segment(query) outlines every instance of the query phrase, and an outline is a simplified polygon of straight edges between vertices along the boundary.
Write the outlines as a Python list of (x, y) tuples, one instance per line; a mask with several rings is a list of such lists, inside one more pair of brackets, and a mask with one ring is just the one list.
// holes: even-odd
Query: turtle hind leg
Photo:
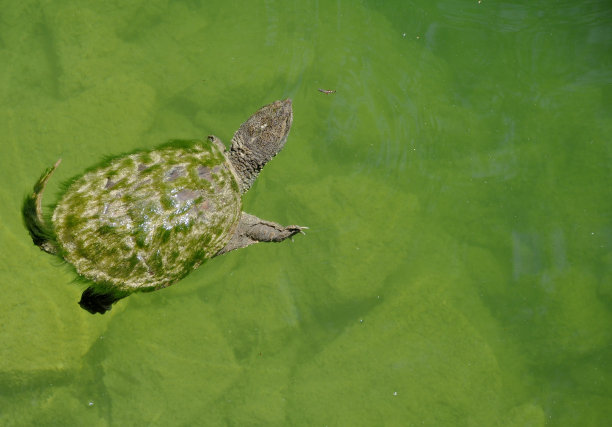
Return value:
[(51, 228), (47, 225), (43, 218), (42, 209), (42, 196), (48, 180), (51, 176), (61, 161), (61, 158), (52, 167), (47, 169), (41, 176), (34, 186), (33, 193), (27, 196), (22, 207), (22, 213), (24, 222), (35, 245), (39, 246), (42, 250), (53, 255), (57, 253), (57, 247), (54, 241), (54, 235)]
[(110, 293), (99, 293), (94, 286), (87, 288), (83, 293), (79, 305), (85, 310), (92, 314), (98, 313), (103, 314), (111, 309), (113, 304), (119, 300), (129, 295), (129, 293), (122, 294)]

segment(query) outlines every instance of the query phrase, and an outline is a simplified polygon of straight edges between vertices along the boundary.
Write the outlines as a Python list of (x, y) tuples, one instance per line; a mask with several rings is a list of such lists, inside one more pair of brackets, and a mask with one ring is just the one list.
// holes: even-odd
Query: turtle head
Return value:
[(277, 154), (284, 146), (290, 130), (293, 118), (291, 98), (281, 101), (276, 101), (261, 108), (256, 112), (245, 122), (241, 125), (232, 138), (232, 144), (228, 156), (237, 175), (241, 192), (245, 193), (250, 187), (265, 164)]

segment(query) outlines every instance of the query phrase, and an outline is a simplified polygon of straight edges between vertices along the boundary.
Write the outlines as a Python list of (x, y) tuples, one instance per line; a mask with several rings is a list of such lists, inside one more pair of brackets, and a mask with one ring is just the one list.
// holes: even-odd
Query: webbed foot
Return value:
[(127, 295), (118, 296), (113, 294), (97, 293), (91, 286), (83, 292), (79, 305), (88, 312), (92, 314), (98, 313), (103, 314), (112, 309), (112, 305)]
[(283, 226), (274, 222), (263, 220), (253, 215), (242, 212), (240, 220), (229, 243), (214, 256), (217, 256), (233, 250), (246, 247), (259, 242), (280, 242), (299, 233), (305, 234), (303, 230), (309, 228), (295, 225)]

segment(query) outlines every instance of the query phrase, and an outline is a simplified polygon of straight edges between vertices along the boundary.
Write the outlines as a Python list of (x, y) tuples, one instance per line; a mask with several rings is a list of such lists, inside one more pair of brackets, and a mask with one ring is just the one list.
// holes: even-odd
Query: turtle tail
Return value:
[(55, 242), (54, 234), (52, 228), (47, 224), (43, 218), (42, 209), (42, 196), (47, 182), (61, 161), (60, 158), (52, 167), (47, 169), (41, 176), (34, 186), (32, 193), (25, 198), (22, 209), (23, 220), (35, 245), (39, 246), (41, 250), (51, 254), (57, 254), (57, 246)]

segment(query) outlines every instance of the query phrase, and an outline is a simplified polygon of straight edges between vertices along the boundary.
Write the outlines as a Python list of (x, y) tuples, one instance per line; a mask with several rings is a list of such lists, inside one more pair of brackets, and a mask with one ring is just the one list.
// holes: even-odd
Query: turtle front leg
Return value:
[(53, 255), (57, 253), (57, 247), (54, 242), (53, 233), (51, 229), (45, 221), (43, 217), (42, 208), (42, 198), (47, 182), (61, 161), (60, 158), (54, 165), (43, 173), (35, 185), (32, 194), (26, 197), (22, 209), (23, 220), (35, 245), (39, 246), (42, 250)]
[(259, 242), (280, 242), (308, 228), (295, 225), (285, 226), (272, 222), (263, 220), (253, 215), (242, 212), (239, 223), (229, 243), (214, 256), (221, 255), (232, 250), (246, 247)]

